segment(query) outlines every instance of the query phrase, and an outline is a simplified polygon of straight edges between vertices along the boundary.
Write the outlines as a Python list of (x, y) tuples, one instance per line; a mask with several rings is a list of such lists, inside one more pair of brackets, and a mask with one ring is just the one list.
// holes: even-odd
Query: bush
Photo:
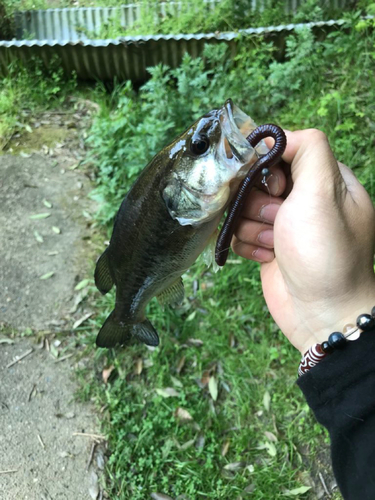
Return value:
[(98, 168), (98, 187), (95, 194), (106, 203), (101, 213), (101, 221), (108, 222), (112, 219), (125, 193), (140, 171), (157, 152), (196, 119), (210, 109), (221, 106), (229, 96), (259, 123), (273, 121), (288, 129), (314, 127), (322, 129), (328, 136), (338, 158), (356, 170), (368, 189), (372, 190), (370, 170), (375, 158), (374, 142), (368, 139), (375, 127), (375, 90), (372, 84), (375, 68), (374, 49), (374, 20), (363, 20), (357, 15), (349, 19), (344, 27), (331, 33), (322, 41), (316, 39), (311, 31), (306, 29), (291, 34), (286, 41), (286, 55), (284, 61), (276, 61), (273, 57), (277, 47), (259, 38), (240, 40), (237, 57), (230, 59), (225, 45), (207, 46), (201, 58), (193, 59), (187, 54), (177, 69), (160, 66), (148, 69), (152, 78), (136, 93), (129, 82), (118, 88), (94, 123), (89, 139), (92, 149), (92, 159)]

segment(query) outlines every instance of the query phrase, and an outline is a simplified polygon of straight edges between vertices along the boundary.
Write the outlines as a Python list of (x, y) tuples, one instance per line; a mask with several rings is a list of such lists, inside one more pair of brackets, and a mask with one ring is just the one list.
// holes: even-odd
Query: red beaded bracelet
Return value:
[(361, 314), (357, 319), (356, 326), (349, 325), (344, 329), (345, 333), (338, 332), (334, 332), (329, 336), (328, 340), (321, 343), (318, 343), (309, 348), (307, 352), (302, 357), (298, 370), (298, 375), (300, 376), (304, 374), (319, 363), (324, 358), (335, 350), (344, 348), (348, 340), (354, 340), (358, 339), (361, 333), (370, 330), (375, 327), (375, 305), (372, 309), (371, 314)]

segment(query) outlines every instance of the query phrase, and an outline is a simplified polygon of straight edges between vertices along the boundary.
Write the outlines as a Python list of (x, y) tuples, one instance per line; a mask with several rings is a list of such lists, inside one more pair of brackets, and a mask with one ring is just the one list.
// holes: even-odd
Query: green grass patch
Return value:
[[(215, 276), (198, 262), (184, 277), (188, 296), (181, 308), (163, 310), (153, 301), (149, 306), (149, 318), (161, 335), (161, 346), (153, 352), (138, 344), (125, 349), (95, 351), (96, 372), (82, 371), (82, 397), (94, 397), (104, 414), (103, 429), (108, 438), (111, 453), (107, 466), (107, 490), (113, 499), (145, 499), (157, 491), (178, 500), (207, 498), (218, 499), (311, 498), (311, 474), (317, 474), (316, 463), (323, 452), (327, 465), (328, 438), (324, 429), (316, 424), (295, 382), (299, 355), (278, 330), (264, 305), (257, 264), (236, 259)], [(92, 151), (90, 160), (97, 168), (96, 197), (102, 204), (98, 219), (109, 233), (113, 218), (126, 191), (148, 161), (179, 132), (208, 110), (221, 105), (229, 96), (259, 123), (274, 121), (289, 129), (316, 127), (326, 132), (337, 157), (352, 167), (373, 196), (374, 143), (368, 137), (374, 125), (375, 92), (371, 83), (375, 68), (373, 20), (360, 20), (359, 14), (353, 15), (345, 27), (318, 41), (309, 29), (291, 34), (286, 41), (286, 57), (281, 61), (276, 59), (277, 47), (259, 38), (243, 39), (236, 57), (231, 60), (224, 46), (207, 47), (201, 58), (185, 57), (180, 67), (175, 69), (159, 66), (150, 69), (151, 79), (136, 92), (129, 83), (117, 87), (112, 95), (107, 97), (89, 135)], [(97, 299), (98, 314), (85, 341), (89, 346), (114, 304), (113, 296)], [(102, 381), (102, 369), (114, 366), (107, 384)]]
[[(286, 492), (308, 484), (302, 452), (314, 455), (321, 441), (326, 439), (325, 431), (313, 421), (307, 405), (295, 384), (299, 356), (276, 327), (265, 306), (258, 277), (258, 264), (236, 259), (221, 272), (213, 274), (198, 262), (184, 277), (188, 297), (180, 308), (162, 310), (155, 301), (150, 304), (148, 316), (161, 335), (161, 346), (153, 352), (139, 345), (120, 350), (98, 350), (96, 357), (97, 373), (85, 373), (86, 396), (95, 394), (100, 405), (105, 405), (104, 430), (109, 439), (111, 454), (107, 466), (108, 477), (107, 486), (111, 499), (148, 499), (153, 491), (176, 497), (193, 499), (206, 498), (219, 499), (246, 498), (251, 492), (251, 498), (284, 498)], [(113, 306), (113, 297), (102, 299), (104, 308), (97, 322), (98, 326)], [(114, 366), (107, 385), (98, 382), (103, 368)], [(189, 416), (187, 422), (179, 417)], [(193, 295), (198, 284), (200, 289)], [(172, 396), (167, 398), (172, 387)]]

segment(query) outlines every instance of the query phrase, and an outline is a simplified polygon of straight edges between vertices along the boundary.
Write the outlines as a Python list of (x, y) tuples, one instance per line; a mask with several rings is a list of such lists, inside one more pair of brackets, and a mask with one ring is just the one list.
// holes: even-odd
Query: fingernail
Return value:
[(276, 195), (278, 194), (279, 190), (279, 176), (274, 174), (272, 174), (267, 181), (271, 194)]
[(263, 244), (270, 247), (273, 247), (274, 243), (274, 234), (272, 229), (267, 230), (263, 231), (258, 235), (258, 241)]
[(280, 207), (280, 204), (271, 203), (271, 204), (266, 205), (262, 206), (259, 213), (259, 217), (266, 222), (270, 222), (273, 223), (275, 219), (277, 213)]

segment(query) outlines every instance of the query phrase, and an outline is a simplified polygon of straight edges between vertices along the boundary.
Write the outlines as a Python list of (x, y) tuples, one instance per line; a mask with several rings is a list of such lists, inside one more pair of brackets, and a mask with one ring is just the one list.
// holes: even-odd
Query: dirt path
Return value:
[[(65, 342), (59, 339), (58, 331), (70, 329), (76, 320), (88, 316), (84, 290), (76, 291), (75, 286), (84, 279), (91, 279), (93, 258), (91, 221), (96, 208), (87, 196), (91, 188), (90, 180), (76, 166), (85, 153), (81, 137), (82, 129), (72, 128), (72, 115), (64, 112), (44, 115), (35, 119), (33, 133), (12, 141), (11, 148), (21, 154), (0, 156), (0, 188), (1, 198), (0, 223), (0, 334), (0, 499), (12, 500), (96, 499), (101, 496), (98, 478), (104, 465), (103, 445), (98, 445), (88, 467), (94, 440), (74, 433), (98, 433), (98, 420), (92, 407), (75, 401), (74, 396), (77, 389), (74, 372), (76, 364), (74, 355), (64, 358)], [(10, 339), (9, 333), (15, 329), (18, 333)], [(21, 361), (16, 359), (24, 354), (28, 354)]]
[[(97, 498), (99, 494), (98, 475), (103, 467), (103, 450), (97, 447), (93, 462), (87, 471), (93, 440), (89, 437), (73, 434), (77, 433), (98, 433), (98, 422), (91, 407), (75, 402), (73, 398), (76, 388), (73, 370), (68, 360), (57, 363), (47, 351), (34, 345), (28, 340), (23, 339), (11, 344), (0, 344), (0, 375), (2, 382), (0, 390), (0, 498), (7, 500), (64, 500)], [(31, 353), (22, 360), (7, 368), (17, 357), (32, 350)]]

